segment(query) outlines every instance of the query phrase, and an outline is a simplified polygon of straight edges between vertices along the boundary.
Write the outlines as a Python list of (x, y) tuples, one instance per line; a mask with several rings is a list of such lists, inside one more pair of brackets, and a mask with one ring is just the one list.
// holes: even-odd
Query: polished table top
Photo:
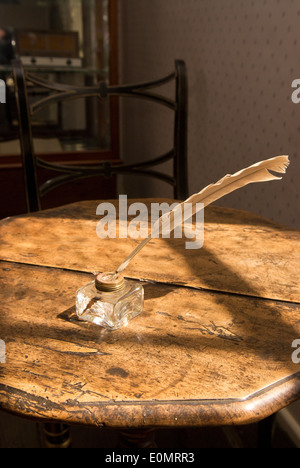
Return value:
[(300, 232), (282, 226), (248, 212), (211, 206), (205, 210), (205, 228), (204, 247), (199, 250), (185, 250), (184, 239), (155, 239), (147, 245), (125, 270), (125, 277), (143, 280), (145, 289), (145, 311), (123, 328), (112, 332), (77, 319), (75, 312), (75, 294), (77, 289), (93, 279), (93, 271), (114, 271), (139, 241), (131, 239), (99, 239), (96, 234), (98, 201), (88, 201), (3, 220), (0, 224), (1, 296), (0, 337), (6, 344), (6, 362), (0, 365), (0, 407), (18, 414), (43, 420), (54, 420), (98, 426), (105, 425), (115, 427), (184, 426), (246, 424), (260, 420), (300, 398), (300, 364), (292, 361), (293, 341), (300, 338)]

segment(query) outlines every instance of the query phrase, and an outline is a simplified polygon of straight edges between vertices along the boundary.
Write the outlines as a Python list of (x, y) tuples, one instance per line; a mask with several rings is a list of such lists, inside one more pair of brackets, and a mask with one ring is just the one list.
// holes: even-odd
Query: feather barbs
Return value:
[(280, 173), (285, 173), (289, 163), (289, 159), (287, 155), (282, 155), (258, 162), (233, 174), (227, 174), (217, 182), (209, 185), (199, 192), (194, 194), (178, 205), (171, 211), (163, 215), (155, 224), (150, 236), (142, 241), (131, 253), (116, 271), (119, 273), (123, 271), (142, 248), (153, 238), (156, 233), (160, 231), (162, 225), (163, 217), (170, 216), (172, 223), (172, 231), (177, 227), (177, 222), (185, 222), (185, 218), (178, 217), (178, 221), (176, 221), (176, 214), (180, 208), (184, 213), (183, 206), (188, 203), (192, 205), (192, 215), (195, 215), (199, 210), (204, 208), (215, 201), (236, 190), (251, 183), (262, 182), (282, 179), (283, 178), (271, 172)]

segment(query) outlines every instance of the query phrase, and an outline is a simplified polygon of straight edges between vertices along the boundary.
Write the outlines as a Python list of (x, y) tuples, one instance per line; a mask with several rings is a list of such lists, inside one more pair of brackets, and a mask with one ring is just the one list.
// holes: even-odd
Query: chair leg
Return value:
[(44, 448), (71, 448), (71, 437), (70, 430), (69, 426), (65, 425), (61, 423), (56, 423), (47, 423), (43, 424), (42, 428), (43, 438), (43, 444)]

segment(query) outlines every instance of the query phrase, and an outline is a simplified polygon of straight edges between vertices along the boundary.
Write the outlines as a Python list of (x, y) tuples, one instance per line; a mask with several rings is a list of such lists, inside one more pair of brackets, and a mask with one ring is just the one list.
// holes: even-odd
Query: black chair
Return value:
[[(160, 179), (173, 186), (175, 199), (185, 199), (188, 195), (187, 152), (187, 79), (185, 63), (181, 60), (175, 60), (175, 70), (163, 78), (147, 82), (129, 85), (111, 86), (102, 81), (96, 86), (85, 86), (81, 87), (57, 83), (51, 83), (25, 70), (19, 59), (12, 62), (14, 75), (22, 158), (24, 172), (28, 212), (33, 212), (41, 209), (40, 199), (49, 191), (65, 183), (80, 179), (103, 175), (107, 177), (120, 174), (146, 175)], [(95, 96), (102, 100), (107, 99), (111, 96), (124, 96), (150, 100), (166, 107), (174, 112), (174, 132), (173, 147), (166, 153), (153, 159), (132, 164), (121, 163), (115, 164), (109, 161), (100, 161), (96, 164), (90, 165), (75, 165), (51, 163), (36, 156), (34, 152), (32, 130), (32, 116), (46, 106), (66, 100), (90, 97)], [(28, 83), (49, 91), (48, 95), (30, 104), (28, 98)], [(155, 87), (159, 87), (171, 81), (175, 81), (175, 98), (171, 99), (165, 96), (152, 91)], [(38, 185), (37, 168), (42, 168), (57, 171), (61, 174), (48, 180), (40, 186)], [(168, 175), (163, 172), (152, 168), (173, 159), (173, 175)]]

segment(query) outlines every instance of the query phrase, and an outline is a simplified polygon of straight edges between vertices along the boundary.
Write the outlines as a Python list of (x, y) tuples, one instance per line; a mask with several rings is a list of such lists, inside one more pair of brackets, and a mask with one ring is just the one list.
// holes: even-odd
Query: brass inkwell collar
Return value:
[(98, 274), (95, 280), (95, 285), (97, 290), (103, 292), (115, 292), (119, 291), (124, 288), (125, 284), (125, 281), (123, 276), (119, 273), (114, 272), (110, 272), (108, 273), (104, 273)]

